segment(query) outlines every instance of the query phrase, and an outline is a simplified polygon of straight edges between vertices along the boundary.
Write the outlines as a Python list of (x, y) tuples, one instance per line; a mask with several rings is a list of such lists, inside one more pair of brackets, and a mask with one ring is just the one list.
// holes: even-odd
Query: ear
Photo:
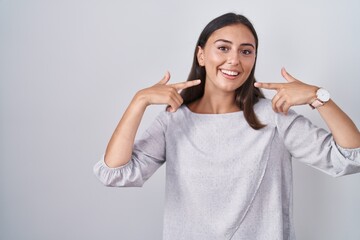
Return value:
[(200, 66), (204, 66), (205, 65), (204, 62), (204, 50), (199, 46), (198, 45), (197, 58), (198, 62)]

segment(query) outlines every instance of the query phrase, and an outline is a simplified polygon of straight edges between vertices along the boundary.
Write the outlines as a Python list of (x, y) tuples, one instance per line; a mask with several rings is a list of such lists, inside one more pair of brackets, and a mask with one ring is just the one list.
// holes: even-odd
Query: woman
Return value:
[[(166, 191), (163, 239), (295, 239), (292, 216), (292, 179), (291, 158), (301, 161), (333, 176), (340, 176), (360, 171), (360, 132), (349, 117), (329, 99), (329, 94), (326, 90), (306, 84), (294, 78), (283, 69), (281, 73), (288, 83), (256, 83), (254, 75), (258, 45), (257, 35), (251, 23), (244, 16), (228, 13), (213, 20), (203, 29), (196, 46), (193, 65), (187, 82), (172, 84), (168, 84), (170, 77), (169, 73), (159, 82), (153, 86), (139, 91), (134, 97), (119, 123), (107, 147), (104, 159), (97, 163), (94, 168), (95, 173), (104, 184), (110, 186), (140, 186), (166, 161)], [(155, 121), (139, 140), (134, 143), (135, 135), (146, 107), (153, 104), (167, 104), (166, 111), (159, 114)], [(291, 106), (309, 104), (319, 112), (331, 131), (330, 133), (311, 124), (308, 120), (289, 109)], [(278, 92), (271, 101), (265, 99), (259, 88), (273, 89)]]

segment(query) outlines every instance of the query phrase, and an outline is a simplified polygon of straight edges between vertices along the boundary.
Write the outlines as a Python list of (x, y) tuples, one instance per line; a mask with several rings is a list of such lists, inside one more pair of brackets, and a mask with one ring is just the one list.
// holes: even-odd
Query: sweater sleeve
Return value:
[(330, 175), (336, 177), (360, 172), (360, 148), (352, 149), (344, 149), (337, 145), (333, 138), (332, 134), (325, 130), (314, 125), (306, 118), (297, 114), (293, 111), (289, 111), (288, 115), (276, 114), (276, 123), (278, 130), (284, 141), (285, 145), (293, 158)]
[(93, 169), (96, 176), (105, 186), (118, 187), (141, 187), (165, 161), (165, 142), (166, 120), (166, 113), (164, 112), (159, 114), (159, 115), (152, 124), (134, 144), (131, 160), (125, 165), (115, 168), (111, 168), (106, 165), (104, 161), (104, 157), (98, 162), (95, 165)]

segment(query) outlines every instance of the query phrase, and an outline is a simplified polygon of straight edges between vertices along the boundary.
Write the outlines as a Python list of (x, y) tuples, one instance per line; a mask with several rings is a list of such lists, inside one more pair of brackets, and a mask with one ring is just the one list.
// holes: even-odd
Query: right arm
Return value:
[(170, 79), (170, 74), (167, 72), (161, 81), (151, 87), (138, 91), (124, 113), (113, 134), (108, 144), (105, 154), (104, 160), (107, 166), (111, 168), (114, 168), (122, 166), (126, 164), (131, 160), (132, 152), (136, 134), (142, 118), (147, 106), (154, 104), (164, 104), (168, 105), (167, 111), (174, 112), (180, 107), (183, 102), (183, 100), (178, 91), (190, 87), (198, 85), (201, 80), (196, 80), (173, 84), (167, 84)]

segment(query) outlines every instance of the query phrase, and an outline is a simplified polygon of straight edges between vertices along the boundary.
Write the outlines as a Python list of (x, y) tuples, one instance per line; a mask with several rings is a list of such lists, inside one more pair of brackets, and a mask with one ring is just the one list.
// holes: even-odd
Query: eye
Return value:
[(253, 53), (253, 51), (251, 50), (244, 49), (246, 50), (241, 50), (241, 54), (246, 55), (252, 55)]
[(224, 46), (222, 46), (218, 47), (219, 50), (223, 52), (228, 52), (229, 50), (229, 48)]

